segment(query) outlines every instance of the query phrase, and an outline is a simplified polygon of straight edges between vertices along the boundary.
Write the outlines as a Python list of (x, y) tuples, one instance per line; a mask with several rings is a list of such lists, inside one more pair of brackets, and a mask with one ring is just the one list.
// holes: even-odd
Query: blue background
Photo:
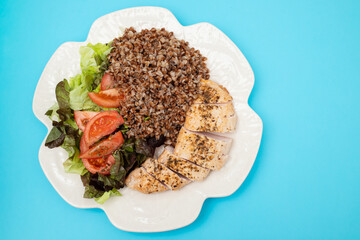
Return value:
[[(1, 109), (0, 125), (2, 129), (0, 156), (2, 171), (0, 183), (0, 239), (133, 239), (137, 238), (176, 239), (197, 239), (360, 239), (360, 93), (360, 1), (224, 1), (197, 1), (191, 0), (163, 1), (36, 1), (0, 0), (0, 61), (1, 83), (0, 91)], [(128, 233), (114, 228), (101, 210), (95, 209), (85, 210), (71, 207), (57, 194), (44, 175), (38, 161), (38, 150), (47, 130), (32, 114), (32, 100), (36, 85), (45, 65), (58, 46), (67, 41), (84, 41), (94, 20), (103, 15), (124, 8), (147, 5), (160, 6), (170, 9), (183, 25), (189, 25), (204, 21), (212, 23), (226, 33), (243, 52), (254, 70), (256, 81), (249, 103), (264, 121), (263, 139), (256, 162), (244, 184), (231, 197), (206, 200), (199, 217), (194, 223), (184, 228), (168, 232), (151, 234)]]

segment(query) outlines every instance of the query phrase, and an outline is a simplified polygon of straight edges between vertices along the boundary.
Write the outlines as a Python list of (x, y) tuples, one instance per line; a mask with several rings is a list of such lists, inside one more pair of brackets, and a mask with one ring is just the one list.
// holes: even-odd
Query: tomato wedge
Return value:
[[(115, 163), (115, 159), (112, 155), (108, 155), (100, 158), (92, 159), (87, 159), (83, 158), (81, 159), (86, 169), (90, 172), (94, 174), (98, 172), (104, 175), (106, 175), (110, 174), (110, 170), (111, 166)], [(81, 154), (86, 152), (89, 148), (90, 147), (86, 144), (84, 136), (81, 138), (80, 145), (80, 150)]]
[(117, 149), (123, 144), (123, 137), (121, 131), (120, 131), (110, 136), (106, 139), (96, 144), (88, 150), (79, 156), (82, 160), (83, 158), (87, 159), (93, 159), (102, 157), (106, 156), (110, 154)]
[(102, 77), (101, 84), (101, 91), (102, 91), (114, 88), (115, 86), (114, 80), (112, 76), (108, 73), (107, 73)]
[(83, 135), (80, 141), (80, 152), (81, 154), (86, 152), (89, 148), (90, 147), (86, 144), (84, 135)]
[(84, 139), (87, 146), (90, 146), (105, 136), (106, 136), (114, 132), (120, 125), (124, 123), (123, 119), (117, 111), (106, 111), (98, 114), (92, 118), (90, 120), (87, 124), (84, 131)]
[(121, 105), (122, 100), (124, 99), (124, 95), (120, 93), (119, 89), (115, 88), (114, 89), (110, 89), (101, 91), (99, 93), (89, 92), (88, 95), (92, 101), (96, 104), (101, 107), (110, 108), (120, 107)]
[(86, 124), (88, 123), (91, 118), (98, 114), (99, 114), (99, 112), (87, 111), (74, 111), (74, 115), (75, 121), (80, 130), (84, 132)]
[(111, 155), (107, 156), (105, 156), (101, 158), (91, 159), (82, 159), (82, 161), (86, 169), (90, 172), (94, 174), (96, 173), (100, 173), (104, 175), (106, 175), (110, 174), (110, 170), (111, 166), (115, 163), (115, 158)]

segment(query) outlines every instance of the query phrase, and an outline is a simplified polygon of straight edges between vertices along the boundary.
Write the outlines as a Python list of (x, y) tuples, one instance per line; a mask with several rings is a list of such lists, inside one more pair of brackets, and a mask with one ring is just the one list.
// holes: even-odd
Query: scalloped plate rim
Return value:
[[(226, 197), (231, 195), (238, 190), (245, 180), (250, 172), (256, 159), (256, 156), (260, 147), (262, 136), (263, 128), (263, 124), (262, 120), (256, 112), (249, 106), (248, 101), (250, 95), (253, 89), (255, 82), (255, 77), (252, 69), (250, 65), (245, 57), (241, 51), (236, 45), (228, 36), (215, 26), (213, 24), (206, 22), (202, 22), (190, 25), (185, 26), (180, 23), (172, 12), (166, 8), (150, 6), (146, 6), (142, 7), (135, 7), (123, 9), (106, 14), (96, 19), (92, 24), (89, 30), (88, 36), (85, 41), (80, 42), (74, 41), (67, 41), (61, 44), (55, 51), (51, 56), (46, 64), (37, 84), (34, 94), (32, 108), (33, 112), (36, 117), (48, 130), (46, 135), (40, 146), (38, 156), (40, 165), (46, 177), (59, 195), (70, 205), (76, 208), (83, 209), (92, 209), (96, 208), (101, 209), (104, 211), (112, 225), (121, 230), (131, 232), (140, 232), (144, 233), (149, 232), (160, 232), (169, 231), (177, 229), (182, 228), (189, 225), (195, 221), (198, 217), (202, 209), (204, 203), (206, 199), (211, 198), (217, 198)], [(39, 84), (44, 74), (45, 70), (53, 57), (55, 56), (57, 51), (65, 45), (73, 43), (78, 44), (89, 42), (91, 35), (92, 30), (95, 24), (103, 18), (112, 15), (118, 14), (123, 11), (128, 11), (134, 9), (143, 9), (148, 8), (164, 11), (171, 14), (176, 21), (180, 27), (186, 28), (207, 24), (219, 31), (235, 48), (237, 52), (240, 56), (244, 58), (250, 70), (251, 74), (251, 86), (247, 95), (246, 105), (255, 115), (258, 119), (260, 126), (260, 131), (259, 142), (255, 156), (254, 160), (252, 161), (251, 166), (240, 183), (233, 186), (229, 191), (222, 194), (218, 194), (217, 196), (209, 196), (205, 192), (199, 202), (201, 207), (195, 208), (198, 210), (191, 220), (184, 223), (180, 226), (177, 226), (170, 228), (153, 231), (140, 231), (137, 229), (133, 229), (125, 228), (118, 224), (117, 224), (115, 220), (110, 217), (104, 205), (101, 205), (94, 202), (94, 205), (89, 206), (79, 205), (69, 200), (66, 195), (61, 192), (52, 181), (48, 176), (48, 174), (44, 167), (40, 158), (40, 151), (41, 147), (45, 142), (46, 137), (49, 133), (51, 129), (47, 125), (43, 116), (35, 110), (35, 99)]]

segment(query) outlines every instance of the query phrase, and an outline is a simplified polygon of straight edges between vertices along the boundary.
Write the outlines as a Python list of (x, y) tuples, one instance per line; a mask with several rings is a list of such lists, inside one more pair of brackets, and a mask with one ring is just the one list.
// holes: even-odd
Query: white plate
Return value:
[(127, 188), (121, 189), (122, 197), (114, 197), (108, 200), (104, 205), (100, 205), (91, 199), (86, 199), (82, 197), (84, 190), (79, 175), (64, 173), (62, 162), (67, 159), (67, 154), (62, 148), (50, 149), (46, 148), (43, 141), (39, 151), (39, 158), (42, 169), (51, 183), (62, 198), (74, 207), (83, 208), (99, 208), (103, 209), (114, 226), (123, 230), (135, 232), (157, 232), (181, 228), (193, 222), (197, 217), (206, 198), (213, 197), (224, 197), (230, 195), (238, 189), (247, 176), (255, 160), (262, 136), (262, 122), (258, 115), (250, 108), (247, 101), (254, 83), (254, 77), (251, 67), (243, 55), (233, 42), (221, 31), (209, 23), (201, 23), (189, 26), (182, 26), (170, 11), (164, 8), (152, 7), (140, 7), (121, 10), (104, 16), (94, 21), (86, 42), (66, 42), (59, 47), (48, 62), (41, 76), (36, 89), (33, 101), (33, 110), (36, 117), (51, 131), (51, 122), (44, 114), (55, 102), (54, 90), (57, 83), (63, 79), (75, 75), (80, 72), (80, 64), (79, 47), (91, 43), (106, 43), (119, 36), (126, 27), (132, 26), (137, 30), (154, 27), (159, 28), (165, 27), (168, 31), (173, 31), (176, 37), (188, 41), (192, 47), (200, 50), (202, 54), (208, 58), (207, 65), (210, 70), (211, 79), (225, 86), (230, 92), (233, 97), (238, 119), (237, 129), (233, 136), (233, 144), (230, 154), (230, 159), (220, 171), (213, 172), (202, 182), (191, 183), (178, 191), (169, 191), (161, 193), (146, 195)]

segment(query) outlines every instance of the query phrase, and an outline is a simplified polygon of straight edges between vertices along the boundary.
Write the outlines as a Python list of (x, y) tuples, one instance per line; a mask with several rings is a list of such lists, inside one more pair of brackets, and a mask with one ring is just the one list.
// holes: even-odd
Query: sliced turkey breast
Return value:
[(132, 171), (128, 176), (125, 181), (125, 184), (130, 188), (147, 194), (156, 192), (160, 192), (168, 190), (169, 188), (157, 180), (143, 169), (143, 168), (140, 167)]
[(196, 98), (195, 103), (226, 103), (233, 100), (226, 88), (210, 80), (201, 80), (201, 85), (200, 87), (201, 93), (197, 99)]
[(232, 140), (226, 137), (204, 132), (196, 132), (192, 131), (182, 128), (178, 136), (177, 141), (174, 152), (174, 154), (195, 163), (196, 164), (209, 169), (213, 170), (217, 170), (221, 168), (224, 164), (227, 158), (227, 155), (230, 149), (231, 144)]
[(164, 184), (172, 190), (177, 190), (181, 188), (190, 182), (189, 180), (179, 176), (179, 175), (175, 173), (162, 164), (157, 161), (157, 160), (152, 158), (148, 158), (142, 165), (142, 166), (150, 175), (154, 177), (159, 181)]
[(173, 171), (178, 173), (193, 181), (201, 181), (206, 178), (210, 171), (210, 170), (197, 165), (180, 157), (173, 154), (173, 150), (174, 149), (166, 147), (164, 151), (160, 156), (158, 160), (160, 162)]
[(234, 131), (236, 124), (237, 120), (232, 102), (221, 104), (193, 104), (188, 111), (186, 115), (185, 128), (193, 131), (216, 132), (223, 133), (230, 132)]

